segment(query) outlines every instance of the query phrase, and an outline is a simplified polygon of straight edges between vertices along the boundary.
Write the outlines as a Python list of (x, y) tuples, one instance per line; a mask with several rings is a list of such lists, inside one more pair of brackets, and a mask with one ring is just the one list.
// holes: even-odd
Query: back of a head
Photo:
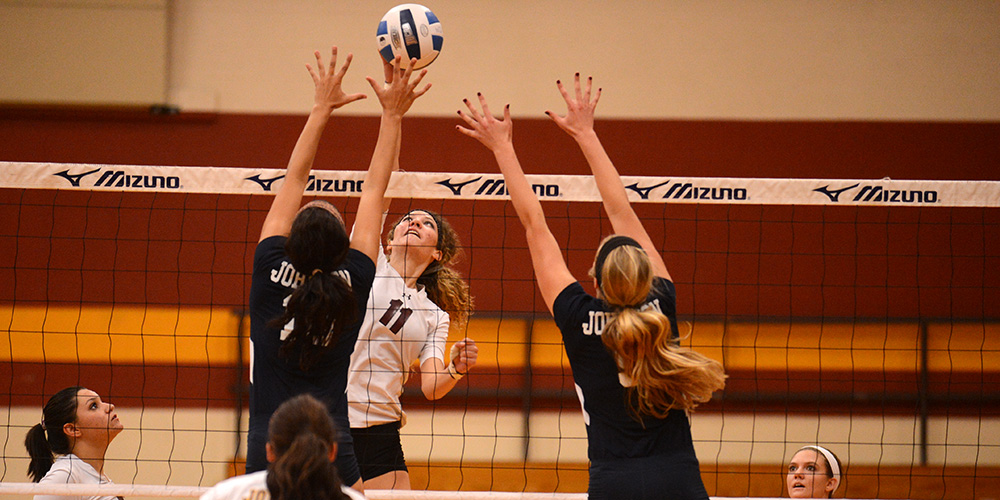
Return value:
[(49, 470), (53, 463), (53, 453), (66, 454), (72, 452), (67, 435), (63, 431), (64, 424), (76, 422), (76, 413), (78, 405), (77, 393), (84, 388), (79, 386), (72, 386), (61, 390), (50, 398), (43, 409), (42, 422), (31, 427), (25, 437), (25, 445), (31, 459), (28, 468), (28, 474), (33, 482), (38, 482)]
[(699, 404), (710, 399), (713, 392), (723, 387), (725, 376), (720, 364), (692, 350), (680, 347), (672, 336), (669, 319), (655, 308), (642, 309), (649, 296), (654, 276), (652, 265), (647, 254), (633, 241), (599, 254), (604, 259), (596, 263), (602, 297), (614, 314), (609, 320), (602, 334), (603, 343), (615, 357), (620, 369), (634, 384), (629, 390), (633, 408), (637, 413), (662, 418), (673, 408), (692, 410)]
[(277, 458), (268, 466), (267, 485), (273, 500), (324, 500), (344, 498), (336, 469), (330, 460), (330, 454), (337, 441), (337, 429), (325, 406), (315, 398), (307, 394), (295, 397), (282, 404), (271, 417), (269, 425), (269, 443)]
[(299, 346), (299, 364), (302, 369), (310, 369), (321, 351), (333, 343), (346, 325), (354, 321), (356, 314), (356, 301), (349, 285), (333, 272), (343, 264), (349, 252), (350, 240), (342, 221), (332, 211), (333, 207), (326, 208), (317, 205), (304, 208), (296, 217), (285, 245), (286, 254), (293, 267), (305, 276), (305, 280), (294, 291), (290, 297), (284, 315), (274, 320), (272, 324), (279, 327), (294, 319), (294, 328), (282, 348), (282, 354), (287, 355), (293, 351), (294, 346)]

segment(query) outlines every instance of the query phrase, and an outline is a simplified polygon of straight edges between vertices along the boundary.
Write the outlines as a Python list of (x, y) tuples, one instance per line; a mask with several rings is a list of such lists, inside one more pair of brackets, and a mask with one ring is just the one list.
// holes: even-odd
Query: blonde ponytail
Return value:
[(726, 376), (720, 363), (690, 349), (680, 347), (673, 338), (669, 318), (653, 308), (641, 310), (651, 290), (653, 274), (649, 258), (637, 243), (620, 240), (626, 237), (613, 237), (618, 239), (616, 247), (609, 250), (602, 248), (595, 266), (596, 275), (600, 277), (601, 294), (613, 313), (602, 333), (602, 342), (615, 357), (620, 372), (631, 381), (630, 396), (633, 407), (638, 414), (664, 418), (671, 409), (693, 410), (697, 405), (711, 399), (713, 391), (723, 389)]

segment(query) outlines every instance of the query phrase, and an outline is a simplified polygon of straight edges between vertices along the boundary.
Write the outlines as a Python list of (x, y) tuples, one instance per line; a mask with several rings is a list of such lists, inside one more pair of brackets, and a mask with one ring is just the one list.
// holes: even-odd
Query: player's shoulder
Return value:
[(233, 477), (220, 482), (201, 496), (201, 500), (219, 500), (228, 499), (257, 498), (256, 496), (246, 495), (246, 493), (253, 491), (260, 491), (267, 492), (266, 477), (267, 471), (260, 471), (252, 473)]

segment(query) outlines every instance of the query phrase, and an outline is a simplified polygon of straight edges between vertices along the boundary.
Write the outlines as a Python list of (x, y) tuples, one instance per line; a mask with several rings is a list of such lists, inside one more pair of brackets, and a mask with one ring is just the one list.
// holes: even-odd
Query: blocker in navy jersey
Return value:
[(352, 485), (360, 478), (349, 432), (346, 393), (348, 368), (375, 274), (375, 264), (362, 252), (351, 249), (341, 269), (337, 271), (350, 284), (357, 303), (357, 322), (344, 328), (341, 335), (331, 347), (323, 353), (308, 371), (300, 369), (297, 352), (288, 358), (281, 358), (278, 354), (282, 344), (281, 329), (270, 326), (269, 322), (283, 315), (285, 301), (295, 288), (306, 279), (305, 275), (296, 271), (288, 261), (284, 250), (285, 236), (273, 236), (262, 240), (258, 245), (255, 254), (249, 305), (251, 320), (251, 364), (250, 411), (247, 450), (247, 473), (267, 468), (265, 449), (269, 419), (280, 404), (297, 394), (308, 393), (325, 403), (340, 431), (336, 464), (345, 484)]
[[(586, 293), (580, 283), (572, 283), (561, 292), (553, 302), (553, 316), (561, 332), (581, 403), (588, 436), (588, 454), (590, 461), (590, 498), (709, 498), (702, 482), (692, 440), (689, 421), (683, 410), (671, 410), (666, 418), (660, 419), (646, 415), (639, 417), (629, 405), (625, 387), (620, 382), (617, 362), (604, 345), (600, 337), (611, 313), (603, 301)], [(677, 337), (676, 314), (676, 293), (672, 281), (655, 277), (648, 299), (642, 307), (659, 310), (670, 319), (673, 336)]]

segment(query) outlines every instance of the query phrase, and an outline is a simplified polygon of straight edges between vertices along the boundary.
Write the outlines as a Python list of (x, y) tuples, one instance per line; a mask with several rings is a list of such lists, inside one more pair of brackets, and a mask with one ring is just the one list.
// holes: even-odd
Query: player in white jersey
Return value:
[(385, 251), (380, 253), (365, 318), (351, 362), (348, 389), (349, 413), (357, 458), (366, 489), (410, 489), (409, 479), (401, 447), (399, 430), (406, 419), (399, 400), (412, 365), (419, 366), (422, 393), (430, 400), (439, 399), (449, 392), (477, 361), (478, 349), (474, 341), (466, 338), (455, 343), (450, 351), (450, 363), (444, 355), (450, 326), (462, 328), (472, 307), (467, 284), (448, 264), (461, 252), (458, 236), (448, 223), (437, 214), (424, 210), (412, 210), (396, 222), (387, 233)]
[(303, 394), (287, 400), (278, 407), (269, 421), (266, 451), (269, 464), (266, 470), (239, 476), (222, 481), (202, 495), (200, 500), (364, 500), (364, 495), (343, 485), (333, 462), (337, 455), (338, 430), (325, 405), (309, 394)]

